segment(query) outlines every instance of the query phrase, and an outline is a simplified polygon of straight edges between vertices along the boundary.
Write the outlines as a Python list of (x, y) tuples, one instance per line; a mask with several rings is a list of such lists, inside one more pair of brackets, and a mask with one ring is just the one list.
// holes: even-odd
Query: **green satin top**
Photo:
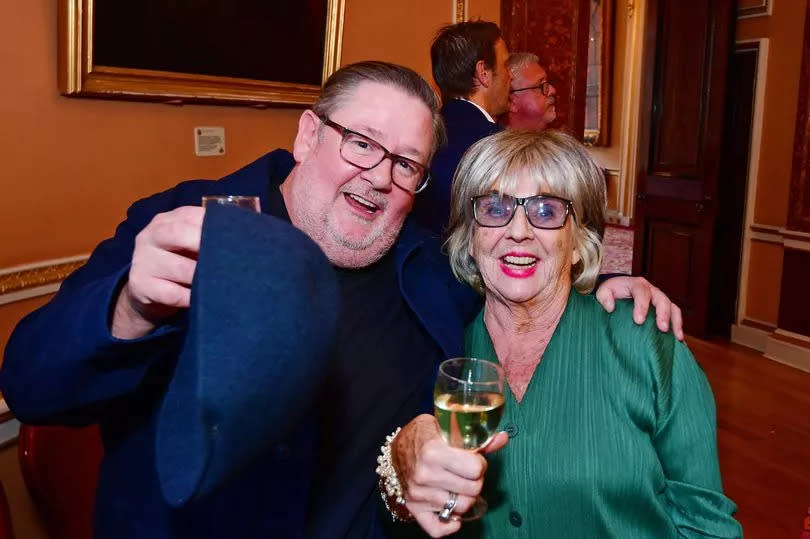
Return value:
[[(509, 445), (490, 457), (483, 495), (490, 507), (483, 521), (463, 523), (459, 537), (591, 538), (742, 537), (741, 525), (732, 518), (737, 506), (723, 494), (717, 454), (715, 408), (708, 381), (686, 346), (669, 333), (657, 331), (653, 314), (641, 327), (633, 323), (631, 302), (618, 302), (615, 314), (606, 313), (593, 295), (583, 296), (572, 289), (564, 314), (532, 378), (521, 404), (517, 403), (507, 386), (505, 412), (499, 427), (510, 435)], [(466, 347), (468, 356), (497, 360), (496, 354), (483, 320), (483, 310), (467, 330)]]

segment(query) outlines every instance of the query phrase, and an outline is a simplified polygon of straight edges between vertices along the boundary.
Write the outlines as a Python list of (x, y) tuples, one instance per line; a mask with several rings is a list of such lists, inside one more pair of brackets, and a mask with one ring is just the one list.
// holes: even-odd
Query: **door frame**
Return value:
[[(755, 224), (755, 207), (763, 121), (763, 115), (769, 53), (769, 38), (735, 40), (735, 52), (750, 44), (758, 44), (758, 52), (749, 156), (746, 201), (743, 229), (743, 241), (741, 257), (741, 270), (738, 284), (737, 305), (735, 325), (732, 329), (732, 340), (736, 340), (735, 335), (747, 327), (740, 324), (746, 319), (750, 255), (752, 240), (782, 243), (777, 227)], [(764, 350), (764, 339), (755, 348)], [(764, 321), (752, 320), (752, 322), (771, 325)], [(774, 228), (773, 233), (766, 232), (770, 228)], [(747, 346), (753, 345), (746, 339)]]
[(622, 107), (620, 122), (621, 128), (620, 153), (620, 170), (618, 186), (617, 215), (622, 225), (631, 227), (634, 214), (638, 165), (639, 140), (641, 125), (642, 77), (644, 65), (644, 56), (647, 44), (645, 40), (645, 25), (648, 0), (629, 0), (626, 5), (628, 19), (627, 36), (624, 53), (625, 57), (624, 96), (626, 106)]

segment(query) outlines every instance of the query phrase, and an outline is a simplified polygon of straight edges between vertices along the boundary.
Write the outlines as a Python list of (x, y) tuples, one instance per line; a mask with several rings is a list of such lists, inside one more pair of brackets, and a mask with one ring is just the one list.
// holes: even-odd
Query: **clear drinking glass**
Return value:
[(205, 207), (210, 204), (234, 205), (257, 212), (260, 212), (260, 201), (259, 197), (255, 196), (227, 195), (219, 195), (215, 196), (202, 196), (202, 206)]
[[(484, 447), (495, 435), (503, 412), (504, 398), (503, 394), (504, 374), (499, 364), (487, 360), (471, 358), (455, 358), (446, 360), (440, 365), (434, 392), (434, 412), (438, 422), (441, 435), (451, 446), (476, 451)], [(471, 509), (461, 516), (462, 520), (471, 520), (478, 519), (486, 513), (487, 503), (479, 496)]]

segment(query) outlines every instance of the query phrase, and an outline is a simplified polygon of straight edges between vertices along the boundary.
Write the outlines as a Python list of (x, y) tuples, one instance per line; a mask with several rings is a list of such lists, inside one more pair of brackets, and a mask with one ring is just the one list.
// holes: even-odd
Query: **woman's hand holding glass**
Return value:
[[(424, 414), (417, 417), (404, 427), (392, 444), (394, 462), (405, 493), (406, 506), (423, 529), (434, 538), (457, 532), (461, 526), (461, 516), (473, 507), (482, 488), (487, 463), (482, 454), (494, 452), (505, 446), (508, 441), (507, 435), (502, 432), (496, 434), (485, 444), (479, 451), (451, 446), (442, 435), (436, 417)], [(451, 499), (456, 499), (449, 520), (440, 520), (439, 516)], [(445, 383), (437, 381), (436, 396), (441, 396)]]
[[(503, 369), (496, 363), (482, 359), (466, 358), (454, 358), (443, 362), (439, 368), (434, 393), (434, 409), (442, 437), (453, 447), (476, 451), (485, 447), (497, 433), (497, 428), (503, 413), (504, 398), (503, 394), (504, 376)], [(472, 507), (461, 515), (463, 520), (479, 519), (486, 512), (487, 506), (483, 498), (477, 497)], [(440, 520), (447, 521), (455, 510), (455, 497), (452, 492), (439, 516)]]

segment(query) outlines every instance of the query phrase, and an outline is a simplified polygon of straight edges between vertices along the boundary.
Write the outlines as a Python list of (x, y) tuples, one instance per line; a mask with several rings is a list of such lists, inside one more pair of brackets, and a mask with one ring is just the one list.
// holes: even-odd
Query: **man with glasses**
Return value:
[[(479, 305), (476, 295), (454, 279), (437, 243), (406, 219), (418, 193), (429, 180), (426, 167), (445, 134), (436, 96), (426, 81), (408, 68), (380, 62), (364, 62), (344, 67), (329, 78), (316, 105), (301, 114), (292, 152), (277, 150), (219, 181), (194, 180), (135, 203), (113, 237), (100, 244), (85, 266), (66, 279), (55, 299), (20, 322), (9, 341), (0, 378), (0, 388), (13, 411), (22, 422), (84, 424), (98, 422), (105, 444), (95, 517), (97, 538), (376, 537), (376, 458), (385, 435), (431, 407), (435, 367), (442, 359), (463, 353), (463, 329)], [(307, 407), (301, 427), (317, 430), (316, 438), (265, 439), (262, 455), (210, 496), (194, 496), (181, 508), (165, 501), (156, 469), (157, 416), (178, 362), (178, 344), (187, 333), (190, 297), (205, 210), (199, 206), (201, 196), (218, 194), (259, 195), (262, 211), (301, 229), (319, 246), (335, 270), (340, 297), (339, 322), (324, 384), (317, 395), (302, 394), (297, 402), (276, 402), (283, 411)], [(669, 323), (670, 301), (644, 281), (624, 281), (616, 287), (620, 296), (630, 282), (643, 319), (652, 294), (662, 324)], [(256, 298), (271, 302), (283, 318), (285, 297)], [(303, 271), (283, 259), (278, 260), (278, 273)], [(267, 410), (251, 410), (250, 422), (261, 422)], [(604, 304), (611, 305), (613, 292), (603, 287)], [(313, 300), (312, 319), (319, 320), (319, 304)], [(262, 331), (262, 319), (243, 333)], [(230, 392), (257, 391), (236, 385)], [(285, 373), (280, 366), (276, 378), (283, 383)], [(224, 449), (241, 440), (223, 440)], [(307, 291), (289, 290), (296, 298)]]
[(522, 52), (510, 54), (508, 65), (511, 75), (511, 84), (508, 109), (500, 119), (501, 123), (506, 127), (541, 131), (549, 127), (556, 118), (556, 90), (545, 69), (540, 65), (538, 57), (534, 54)]

